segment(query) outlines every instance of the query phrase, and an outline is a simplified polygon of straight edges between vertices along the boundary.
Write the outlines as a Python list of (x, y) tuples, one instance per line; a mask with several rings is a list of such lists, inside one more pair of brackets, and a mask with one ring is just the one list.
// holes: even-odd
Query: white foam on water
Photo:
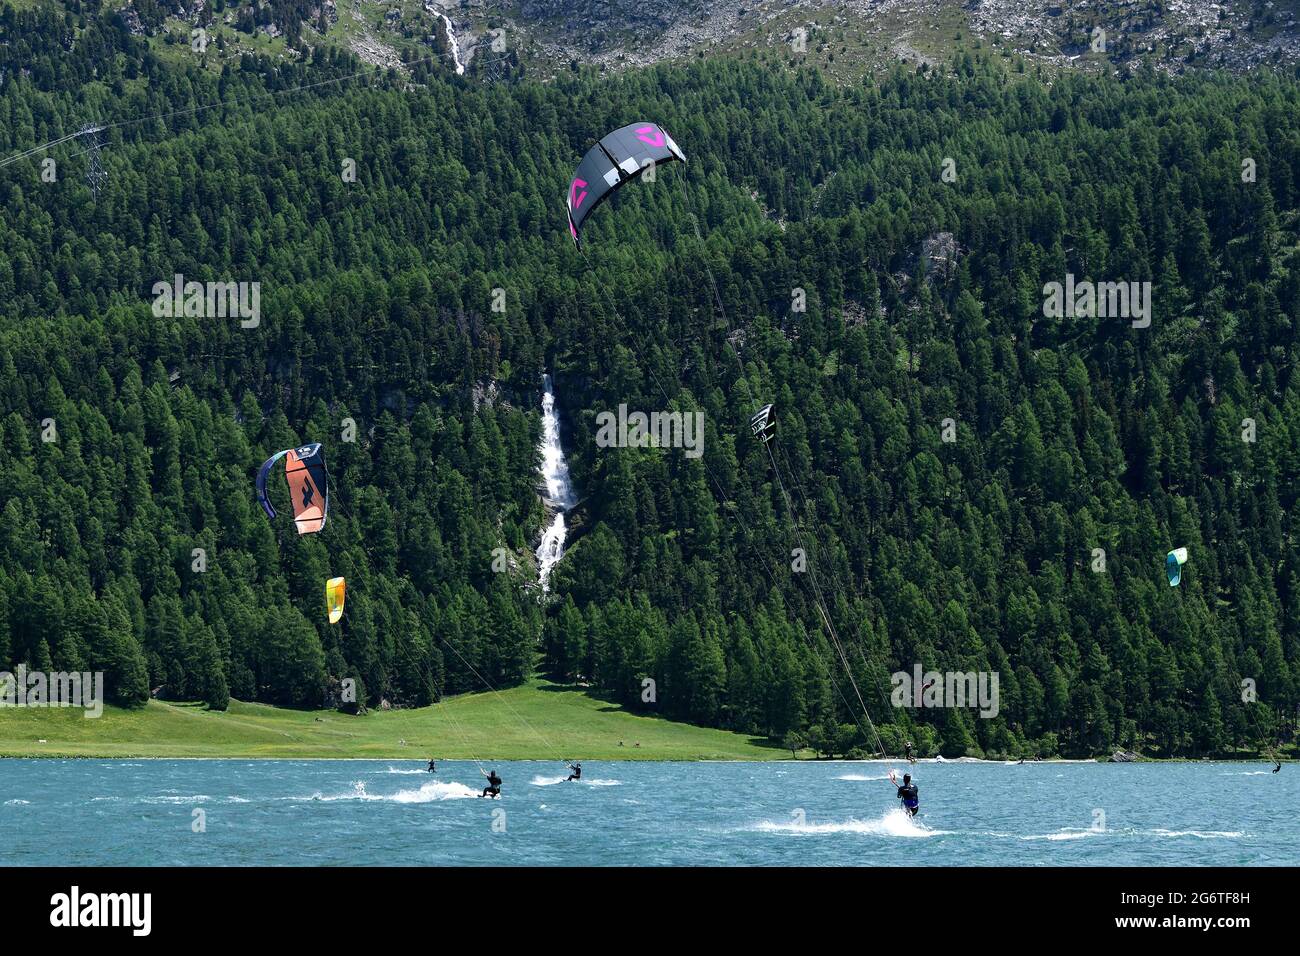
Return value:
[(1227, 839), (1240, 838), (1246, 834), (1241, 831), (1221, 831), (1175, 830), (1160, 828), (1147, 830), (1121, 829), (1102, 830), (1087, 828), (1064, 828), (1056, 833), (1019, 836), (1023, 840), (1067, 841), (1087, 838), (1091, 836), (1121, 835), (1148, 836), (1173, 838), (1192, 837), (1202, 839)]
[[(536, 775), (529, 781), (532, 785), (541, 787), (570, 782), (567, 775), (549, 776)], [(604, 787), (621, 785), (621, 781), (608, 779), (590, 778), (571, 782), (592, 786)]]
[(9, 806), (30, 805), (30, 801), (22, 799), (9, 799), (11, 800), (6, 800), (4, 805)]
[(1101, 830), (1070, 828), (1064, 828), (1054, 833), (1021, 836), (1020, 839), (1029, 840), (1068, 841), (1086, 838), (1090, 836), (1101, 836), (1106, 835), (1107, 831)]
[(391, 766), (383, 770), (375, 770), (369, 772), (377, 774), (400, 774), (404, 775), (417, 774), (423, 774), (428, 773), (427, 769), (396, 768)]
[(877, 775), (845, 774), (835, 778), (842, 781), (874, 781), (889, 780), (888, 774)]
[(391, 796), (378, 798), (399, 803), (422, 803), (454, 799), (476, 798), (481, 794), (481, 790), (476, 791), (463, 784), (455, 782), (442, 783), (431, 781), (414, 790), (401, 790)]
[(878, 818), (871, 820), (852, 819), (822, 823), (799, 823), (795, 821), (763, 821), (747, 829), (762, 832), (795, 835), (818, 835), (842, 833), (909, 838), (923, 838), (949, 834), (953, 831), (934, 830), (916, 820), (900, 808), (894, 808)]
[(140, 802), (148, 804), (169, 804), (186, 805), (194, 803), (202, 803), (214, 799), (208, 795), (198, 794), (196, 795), (187, 795), (149, 797), (143, 798)]
[(404, 789), (392, 794), (373, 794), (368, 792), (365, 781), (354, 781), (350, 792), (334, 795), (325, 795), (318, 793), (309, 798), (289, 798), (296, 800), (306, 799), (324, 802), (346, 801), (353, 800), (410, 804), (426, 803), (454, 799), (477, 798), (481, 793), (461, 783), (430, 781), (415, 789)]

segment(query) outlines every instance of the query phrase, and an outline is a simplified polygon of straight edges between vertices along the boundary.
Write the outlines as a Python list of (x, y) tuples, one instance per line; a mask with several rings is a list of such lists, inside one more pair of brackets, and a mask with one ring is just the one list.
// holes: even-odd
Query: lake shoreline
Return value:
[[(331, 710), (298, 710), (232, 699), (226, 711), (212, 711), (200, 704), (151, 700), (140, 708), (105, 707), (101, 716), (92, 719), (71, 708), (0, 708), (0, 759), (93, 759), (404, 760), (549, 761), (780, 762), (906, 765), (906, 757), (854, 759), (814, 757), (812, 749), (802, 748), (797, 756), (767, 737), (698, 726), (625, 708), (588, 693), (586, 688), (536, 678), (526, 684), (496, 692), (452, 696), (428, 707), (371, 711), (362, 717)], [(1019, 758), (917, 758), (924, 767), (954, 764), (1019, 765)], [(1107, 754), (1089, 758), (1025, 759), (1025, 764), (1108, 763)], [(1139, 757), (1141, 763), (1196, 763), (1209, 761), (1187, 757)], [(1217, 758), (1228, 763), (1268, 763), (1261, 754)]]
[[(95, 752), (21, 752), (0, 750), (0, 760), (130, 760), (134, 761), (209, 760), (288, 761), (393, 761), (426, 764), (428, 757), (380, 753), (361, 755), (322, 755), (231, 752), (211, 755)], [(756, 757), (664, 757), (651, 754), (621, 753), (614, 755), (579, 755), (576, 760), (592, 762), (763, 764), (770, 763), (861, 766), (874, 765), (906, 767), (906, 757), (874, 758)], [(1106, 758), (1048, 758), (1024, 761), (1005, 759), (962, 757), (958, 758), (918, 758), (912, 766), (939, 766), (962, 765), (1003, 766), (1116, 764), (1216, 764), (1234, 765), (1257, 764), (1274, 765), (1274, 760), (1262, 757), (1167, 758), (1147, 757), (1132, 761), (1110, 761)], [(499, 763), (562, 762), (544, 752), (506, 757), (453, 755), (434, 757), (438, 763), (473, 762), (477, 759)], [(1296, 758), (1279, 758), (1283, 766), (1296, 762)]]
[[(304, 754), (245, 753), (213, 754), (101, 753), (23, 753), (7, 751), (0, 754), (0, 760), (277, 760), (297, 762), (310, 760), (331, 761), (370, 761), (385, 760), (426, 763), (429, 757), (412, 757), (378, 753), (365, 756), (308, 756)], [(1128, 763), (1199, 763), (1266, 763), (1273, 767), (1274, 762), (1263, 757), (1146, 757), (1133, 761), (1110, 761), (1103, 757), (1055, 757), (1021, 763), (1017, 760), (988, 760), (978, 757), (954, 757), (950, 760), (919, 757), (915, 765), (934, 766), (971, 765), (995, 766), (1072, 765), (1076, 763), (1114, 763), (1118, 766)], [(905, 757), (872, 757), (865, 760), (824, 760), (818, 757), (773, 757), (767, 758), (741, 757), (643, 757), (620, 753), (619, 756), (580, 756), (576, 760), (596, 762), (674, 763), (836, 763), (861, 767), (875, 762), (885, 766), (903, 767), (907, 761)], [(481, 760), (503, 763), (536, 763), (559, 762), (545, 753), (518, 757), (482, 757)], [(473, 757), (454, 756), (434, 758), (440, 763), (473, 762)], [(1295, 757), (1282, 757), (1282, 766), (1295, 762)]]

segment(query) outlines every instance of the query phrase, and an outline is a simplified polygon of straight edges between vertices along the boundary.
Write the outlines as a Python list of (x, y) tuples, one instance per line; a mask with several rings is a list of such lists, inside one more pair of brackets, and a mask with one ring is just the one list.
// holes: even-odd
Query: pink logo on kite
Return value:
[[(588, 193), (585, 188), (589, 183), (576, 177), (571, 184), (570, 197), (570, 207), (576, 210), (585, 199)], [(583, 190), (580, 194), (576, 193), (580, 186)]]
[(636, 130), (637, 138), (641, 141), (655, 147), (663, 147), (665, 143), (662, 131), (653, 126), (646, 126)]

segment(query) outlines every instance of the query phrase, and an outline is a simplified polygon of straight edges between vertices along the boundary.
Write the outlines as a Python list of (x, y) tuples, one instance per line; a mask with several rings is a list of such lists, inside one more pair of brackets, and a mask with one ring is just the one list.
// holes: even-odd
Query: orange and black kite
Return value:
[(279, 451), (261, 466), (256, 481), (258, 499), (268, 517), (274, 519), (276, 512), (270, 501), (266, 486), (268, 475), (277, 461), (287, 456), (285, 470), (298, 533), (303, 534), (318, 532), (324, 527), (328, 513), (327, 476), (321, 443), (313, 443), (296, 448)]

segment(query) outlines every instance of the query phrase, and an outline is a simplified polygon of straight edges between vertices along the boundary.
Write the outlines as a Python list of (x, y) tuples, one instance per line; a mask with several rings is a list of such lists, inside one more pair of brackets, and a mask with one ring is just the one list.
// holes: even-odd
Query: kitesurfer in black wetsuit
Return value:
[(1272, 773), (1277, 773), (1281, 770), (1281, 765), (1280, 760), (1275, 760), (1276, 765)]
[(917, 786), (911, 782), (910, 774), (905, 774), (903, 778), (903, 785), (897, 788), (897, 796), (903, 803), (905, 809), (914, 817), (919, 809), (919, 795)]
[(494, 770), (483, 775), (488, 779), (488, 784), (484, 789), (481, 795), (483, 797), (491, 796), (494, 798), (499, 797), (502, 784), (501, 779)]
[(910, 741), (906, 741), (904, 745), (905, 751), (905, 755), (910, 764), (915, 764), (916, 760), (913, 754), (913, 746)]
[(436, 772), (436, 766), (434, 758), (430, 758), (427, 769), (426, 767), (427, 772), (434, 773)]
[(580, 781), (581, 777), (581, 763), (568, 764), (572, 772), (565, 782), (570, 782), (576, 780)]

